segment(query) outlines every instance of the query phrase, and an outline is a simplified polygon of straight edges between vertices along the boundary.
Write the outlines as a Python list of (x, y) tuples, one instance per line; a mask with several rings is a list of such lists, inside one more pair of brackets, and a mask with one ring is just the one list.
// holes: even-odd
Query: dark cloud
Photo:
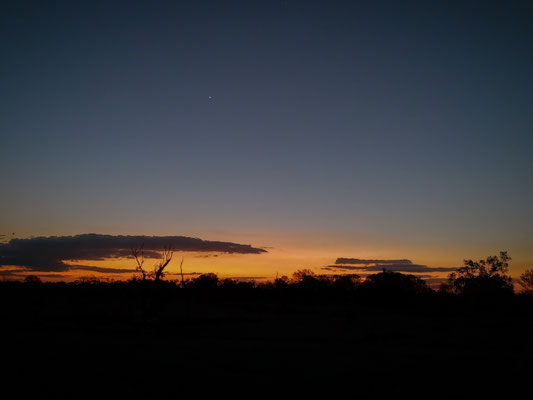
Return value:
[(232, 277), (228, 278), (231, 279), (235, 281), (244, 282), (248, 282), (262, 280), (266, 279), (269, 277), (257, 276), (252, 276), (248, 277), (244, 276), (241, 276), (237, 277)]
[[(28, 272), (34, 272), (27, 269), (18, 269), (16, 270), (0, 270), (0, 277), (11, 278), (24, 278), (29, 275)], [(52, 273), (54, 274), (45, 273), (47, 274), (31, 273), (32, 276), (36, 276), (40, 278), (57, 278), (64, 279), (69, 277), (68, 275), (58, 274)]]
[(171, 276), (169, 275), (179, 276), (183, 275), (184, 276), (194, 276), (201, 275), (204, 273), (198, 272), (182, 272), (184, 273), (178, 272), (165, 272), (165, 276)]
[(384, 264), (407, 265), (412, 264), (411, 260), (405, 259), (392, 260), (374, 259), (369, 259), (347, 258), (337, 258), (334, 264), (362, 264), (360, 265)]
[(110, 268), (103, 267), (89, 266), (83, 266), (75, 265), (73, 266), (69, 266), (71, 271), (72, 270), (77, 270), (90, 271), (102, 273), (113, 273), (117, 274), (128, 273), (133, 273), (137, 272), (136, 269), (132, 269)]
[(205, 258), (218, 257), (218, 254), (197, 254), (193, 256), (196, 258)]
[[(143, 245), (144, 258), (159, 258), (161, 249), (170, 245), (174, 251), (209, 252), (220, 253), (251, 254), (258, 254), (266, 252), (266, 250), (248, 245), (217, 241), (208, 241), (197, 238), (178, 236), (118, 236), (95, 234), (84, 234), (74, 236), (48, 237), (40, 237), (24, 239), (12, 239), (7, 243), (0, 243), (0, 267), (9, 265), (24, 267), (31, 270), (36, 271), (65, 272), (75, 268), (97, 271), (97, 267), (71, 266), (64, 262), (68, 260), (91, 260), (100, 261), (105, 259), (131, 257), (131, 248)], [(99, 272), (106, 270), (116, 273), (115, 269), (101, 268)]]
[(21, 273), (27, 272), (27, 270), (25, 269), (10, 269), (8, 270), (0, 270), (0, 276), (8, 276), (6, 277), (15, 276), (20, 276)]
[(407, 259), (395, 259), (391, 260), (377, 259), (342, 258), (341, 258), (337, 258), (335, 265), (331, 265), (321, 268), (325, 270), (347, 270), (371, 272), (378, 272), (385, 269), (389, 271), (412, 273), (437, 272), (446, 272), (455, 271), (457, 268), (437, 267), (429, 267), (425, 265), (413, 264), (411, 260)]
[(393, 263), (389, 264), (378, 264), (369, 266), (363, 265), (330, 265), (322, 268), (322, 269), (331, 271), (338, 270), (347, 270), (371, 272), (379, 272), (384, 270), (396, 272), (416, 273), (433, 272), (448, 272), (455, 271), (457, 268), (441, 267), (429, 267), (425, 265), (413, 264), (396, 264)]

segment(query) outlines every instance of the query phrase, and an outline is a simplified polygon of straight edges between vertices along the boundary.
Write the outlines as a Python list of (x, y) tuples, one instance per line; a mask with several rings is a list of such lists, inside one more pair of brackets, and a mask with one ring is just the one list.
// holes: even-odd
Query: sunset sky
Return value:
[[(410, 260), (412, 271), (427, 277), (446, 277), (446, 269), (461, 266), (463, 259), (480, 259), (506, 249), (511, 257), (511, 277), (533, 266), (533, 3), (526, 1), (75, 1), (16, 1), (0, 2), (0, 160), (2, 191), (0, 198), (0, 274), (10, 278), (31, 273), (61, 279), (83, 276), (131, 277), (131, 273), (112, 274), (107, 268), (133, 269), (136, 265), (126, 252), (132, 242), (120, 242), (125, 235), (141, 244), (140, 235), (160, 237), (154, 246), (172, 242), (176, 251), (168, 271), (177, 272), (183, 256), (185, 273), (215, 272), (222, 276), (268, 279), (307, 267), (318, 273), (355, 272), (349, 269), (324, 269), (343, 257), (365, 260), (360, 266), (403, 265), (392, 261)], [(248, 245), (265, 252), (236, 252), (211, 241)], [(180, 247), (182, 241), (168, 236), (204, 239), (200, 249)], [(96, 246), (83, 237), (53, 239), (92, 233), (100, 240)], [(42, 250), (31, 237), (42, 237), (40, 244), (55, 243), (55, 250)], [(95, 254), (116, 245), (116, 250)]]

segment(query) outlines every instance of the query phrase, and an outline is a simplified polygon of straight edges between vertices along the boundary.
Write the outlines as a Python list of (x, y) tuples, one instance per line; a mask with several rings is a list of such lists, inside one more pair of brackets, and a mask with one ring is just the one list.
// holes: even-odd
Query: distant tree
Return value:
[(207, 273), (199, 276), (189, 281), (188, 282), (188, 286), (195, 289), (206, 290), (212, 290), (217, 288), (219, 283), (219, 279), (217, 275), (213, 273)]
[(38, 276), (34, 275), (28, 275), (24, 278), (24, 282), (30, 284), (38, 284), (42, 283), (41, 279)]
[(518, 282), (519, 284), (523, 289), (524, 293), (533, 294), (533, 269), (529, 269), (522, 273)]
[(511, 258), (506, 251), (501, 251), (499, 256), (490, 256), (483, 260), (476, 261), (470, 260), (464, 260), (464, 266), (449, 275), (448, 281), (453, 288), (454, 292), (461, 294), (486, 294), (484, 295), (496, 294), (513, 293), (512, 279), (507, 275), (508, 269), (508, 262)]
[(78, 285), (98, 285), (104, 283), (104, 282), (102, 279), (94, 277), (81, 277), (73, 282)]
[(229, 288), (233, 288), (237, 286), (238, 283), (239, 282), (235, 280), (230, 278), (226, 278), (221, 280), (220, 280), (218, 284), (220, 287)]
[(315, 273), (312, 270), (308, 269), (300, 269), (293, 273), (293, 280), (297, 282), (301, 282), (302, 281), (306, 278), (311, 277), (315, 277)]
[(312, 297), (316, 296), (320, 294), (324, 294), (331, 285), (332, 281), (330, 277), (323, 275), (317, 275), (312, 271), (308, 269), (301, 269), (293, 273), (293, 283), (290, 285), (301, 292), (300, 293), (308, 300)]
[(254, 280), (246, 281), (239, 281), (231, 278), (228, 278), (218, 281), (218, 287), (223, 296), (233, 297), (242, 301), (244, 297), (253, 292), (254, 288), (256, 288), (256, 284)]
[(349, 291), (355, 289), (361, 282), (361, 277), (355, 274), (348, 274), (346, 275), (341, 275), (334, 277), (333, 284), (333, 288), (336, 290), (345, 291)]

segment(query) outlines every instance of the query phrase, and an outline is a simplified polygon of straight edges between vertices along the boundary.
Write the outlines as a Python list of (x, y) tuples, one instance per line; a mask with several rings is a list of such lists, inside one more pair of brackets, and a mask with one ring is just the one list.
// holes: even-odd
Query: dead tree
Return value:
[(158, 282), (164, 275), (163, 271), (167, 265), (168, 265), (172, 258), (173, 254), (173, 252), (170, 246), (166, 246), (163, 250), (162, 255), (162, 260), (154, 267), (154, 271), (153, 273), (155, 282)]
[(184, 287), (185, 283), (184, 279), (183, 270), (182, 266), (183, 266), (184, 259), (183, 256), (180, 264), (181, 283), (182, 287)]
[(136, 269), (140, 272), (142, 276), (142, 280), (145, 281), (147, 276), (146, 272), (143, 268), (144, 261), (144, 255), (143, 246), (145, 245), (141, 245), (141, 246), (137, 248), (133, 247), (131, 249), (132, 254), (136, 261), (137, 265)]
[(136, 270), (141, 273), (143, 281), (146, 281), (147, 277), (152, 277), (155, 282), (159, 282), (164, 275), (164, 270), (170, 262), (173, 256), (173, 252), (170, 246), (166, 246), (162, 251), (161, 257), (161, 261), (154, 266), (154, 270), (149, 275), (143, 266), (145, 260), (144, 255), (143, 245), (140, 246), (131, 248), (132, 254), (136, 261), (137, 265)]

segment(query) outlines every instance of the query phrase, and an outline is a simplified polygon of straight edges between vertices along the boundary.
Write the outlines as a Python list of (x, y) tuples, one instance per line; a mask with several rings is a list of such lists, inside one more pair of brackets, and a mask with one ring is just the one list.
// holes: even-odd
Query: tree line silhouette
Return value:
[[(436, 288), (430, 287), (425, 280), (414, 275), (385, 270), (381, 272), (369, 275), (364, 278), (356, 274), (320, 275), (309, 269), (298, 269), (291, 277), (283, 276), (267, 282), (243, 281), (227, 278), (222, 279), (213, 273), (207, 273), (185, 280), (183, 273), (183, 258), (180, 265), (181, 280), (164, 280), (164, 271), (172, 259), (173, 253), (170, 247), (163, 249), (161, 260), (154, 266), (153, 272), (148, 272), (144, 266), (145, 261), (142, 246), (131, 250), (137, 265), (138, 276), (134, 276), (130, 281), (110, 281), (93, 278), (82, 278), (69, 284), (62, 282), (44, 284), (55, 286), (88, 287), (124, 287), (135, 288), (145, 294), (155, 295), (158, 291), (168, 293), (175, 290), (205, 298), (224, 297), (235, 299), (257, 295), (277, 294), (303, 301), (356, 298), (363, 299), (372, 299), (376, 301), (408, 300), (417, 296), (444, 295), (457, 295), (465, 297), (508, 297), (514, 294), (513, 280), (508, 274), (510, 256), (504, 250), (497, 255), (476, 261), (464, 259), (464, 265), (449, 275), (447, 281), (443, 282)], [(533, 270), (526, 270), (518, 281), (522, 295), (533, 295)], [(43, 284), (38, 276), (30, 275), (25, 277), (24, 283), (32, 287)]]

